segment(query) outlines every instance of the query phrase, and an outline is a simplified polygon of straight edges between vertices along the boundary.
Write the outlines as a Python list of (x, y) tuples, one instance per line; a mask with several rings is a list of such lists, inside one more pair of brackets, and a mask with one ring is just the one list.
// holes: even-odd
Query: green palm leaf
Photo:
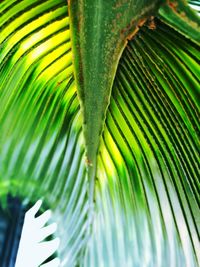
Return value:
[[(99, 266), (96, 255), (93, 251), (94, 246), (101, 260), (105, 254), (103, 236), (114, 255), (107, 255), (107, 266), (121, 266), (125, 261), (127, 266), (198, 266), (199, 246), (198, 240), (199, 230), (199, 221), (198, 142), (197, 135), (195, 130), (197, 118), (192, 111), (197, 105), (185, 87), (185, 77), (177, 75), (175, 69), (179, 68), (177, 73), (185, 72), (186, 65), (178, 64), (181, 59), (179, 55), (184, 52), (187, 39), (182, 39), (182, 49), (172, 51), (170, 36), (178, 38), (177, 33), (157, 20), (157, 30), (152, 32), (147, 27), (142, 29), (140, 33), (127, 47), (119, 66), (112, 97), (103, 138), (103, 144), (101, 148), (102, 156), (99, 160), (104, 164), (109, 179), (103, 182), (99, 178), (100, 188), (98, 192), (98, 203), (103, 211), (103, 217), (97, 223), (88, 259), (90, 266)], [(188, 73), (193, 76), (195, 83), (192, 87), (197, 94), (198, 87), (194, 69), (187, 66)], [(196, 61), (195, 45), (193, 45), (193, 51), (188, 59)], [(171, 65), (175, 58), (178, 65)], [(196, 118), (192, 120), (191, 112)], [(119, 242), (116, 245), (116, 235)], [(164, 56), (169, 60), (163, 61)], [(108, 169), (114, 169), (111, 173)], [(110, 166), (107, 170), (106, 165)]]
[[(72, 62), (71, 41), (67, 2), (63, 0), (31, 1), (17, 1), (5, 0), (0, 3), (0, 84), (0, 197), (2, 203), (9, 192), (25, 201), (34, 202), (42, 196), (47, 206), (54, 210), (53, 218), (58, 224), (58, 234), (61, 238), (61, 243), (58, 253), (64, 266), (196, 266), (200, 263), (199, 252), (199, 116), (199, 41), (198, 29), (189, 22), (186, 30), (181, 23), (170, 24), (164, 5), (154, 22), (147, 22), (133, 39), (129, 41), (120, 59), (112, 88), (112, 92), (98, 151), (95, 179), (95, 193), (93, 197), (93, 185), (87, 173), (88, 167), (85, 163), (85, 141), (82, 128), (83, 114), (79, 106)], [(193, 14), (191, 19), (199, 23), (198, 15), (189, 10)], [(190, 1), (191, 4), (198, 6), (198, 1)]]

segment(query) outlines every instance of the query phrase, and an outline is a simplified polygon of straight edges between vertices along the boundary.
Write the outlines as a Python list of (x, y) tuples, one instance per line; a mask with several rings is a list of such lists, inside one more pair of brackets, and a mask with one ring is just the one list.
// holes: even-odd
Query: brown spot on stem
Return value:
[(147, 27), (151, 30), (155, 30), (156, 28), (156, 24), (153, 16), (152, 15), (148, 21)]
[(174, 12), (177, 12), (177, 9), (178, 3), (173, 1), (167, 0), (167, 3), (170, 8), (173, 9)]
[[(137, 24), (134, 30), (132, 31), (134, 32), (129, 33), (127, 37), (127, 41), (128, 40), (134, 39), (133, 38), (137, 33), (142, 26), (143, 26), (147, 19), (145, 18), (141, 19), (140, 19)], [(130, 31), (133, 26), (135, 22), (133, 21), (131, 21), (130, 25), (129, 23), (128, 31)]]
[(87, 158), (86, 159), (86, 165), (89, 166), (93, 166), (92, 161)]

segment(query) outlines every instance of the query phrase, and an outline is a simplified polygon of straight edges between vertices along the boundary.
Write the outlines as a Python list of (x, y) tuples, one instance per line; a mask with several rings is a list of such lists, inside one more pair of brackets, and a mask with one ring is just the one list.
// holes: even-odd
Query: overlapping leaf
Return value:
[(87, 226), (87, 181), (85, 177), (85, 171), (79, 106), (74, 85), (73, 72), (71, 57), (71, 48), (69, 36), (69, 21), (67, 15), (67, 6), (66, 1), (23, 1), (16, 3), (16, 1), (5, 1), (0, 4), (1, 13), (5, 15), (1, 17), (1, 58), (0, 77), (1, 81), (0, 88), (0, 126), (1, 130), (0, 139), (0, 183), (1, 199), (9, 192), (31, 202), (43, 197), (47, 205), (54, 210), (54, 219), (58, 224), (59, 236), (62, 236), (60, 249), (59, 253), (64, 265), (72, 266), (81, 250)]
[(157, 30), (149, 30), (147, 26), (142, 29), (137, 37), (129, 43), (119, 65), (103, 138), (99, 159), (99, 163), (97, 203), (102, 210), (96, 220), (93, 238), (90, 244), (86, 266), (101, 266), (103, 257), (105, 266), (198, 266), (199, 258), (199, 158), (198, 140), (199, 120), (197, 97), (199, 90), (198, 83), (199, 79), (198, 64), (199, 56), (198, 47), (159, 21), (155, 21)]

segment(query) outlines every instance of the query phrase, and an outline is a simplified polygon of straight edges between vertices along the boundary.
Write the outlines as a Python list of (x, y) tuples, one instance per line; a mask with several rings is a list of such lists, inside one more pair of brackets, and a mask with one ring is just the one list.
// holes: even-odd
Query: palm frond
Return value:
[(159, 10), (159, 17), (166, 23), (174, 28), (187, 37), (199, 44), (200, 40), (200, 21), (198, 16), (196, 12), (191, 8), (189, 6), (187, 2), (183, 0), (176, 1), (172, 1), (168, 0)]
[(0, 90), (0, 126), (1, 130), (0, 139), (0, 185), (1, 197), (9, 192), (31, 202), (35, 201), (43, 196), (47, 206), (51, 207), (54, 211), (54, 219), (59, 225), (59, 236), (62, 236), (60, 249), (59, 253), (63, 260), (63, 264), (73, 265), (85, 241), (85, 229), (87, 225), (86, 219), (88, 207), (87, 200), (87, 182), (85, 173), (83, 140), (81, 130), (80, 112), (74, 84), (70, 38), (69, 37), (69, 23), (67, 5), (66, 1), (58, 1), (24, 1), (16, 3), (15, 1), (5, 1), (0, 4), (1, 13), (6, 14), (1, 19), (1, 60), (0, 75), (1, 79)]
[[(74, 78), (67, 2), (63, 0), (31, 1), (27, 0), (21, 1), (5, 0), (0, 3), (0, 29), (0, 195), (1, 201), (9, 192), (25, 201), (34, 202), (43, 196), (46, 205), (53, 209), (53, 220), (57, 222), (61, 243), (58, 253), (61, 260), (61, 266), (164, 266), (197, 266), (200, 262), (199, 253), (199, 173), (199, 68), (198, 63), (200, 58), (199, 47), (196, 37), (190, 36), (179, 27), (177, 31), (165, 23), (166, 17), (160, 13), (159, 18), (146, 23), (133, 40), (129, 41), (118, 66), (97, 159), (97, 170), (95, 184), (95, 209), (91, 208), (90, 184), (85, 163), (85, 146), (82, 128), (82, 114), (80, 110)], [(91, 233), (89, 227), (93, 218)]]
[(198, 146), (199, 116), (198, 112), (199, 76), (198, 70), (199, 52), (199, 47), (156, 19), (156, 30), (151, 30), (147, 26), (142, 28), (139, 34), (128, 45), (119, 64), (100, 151), (98, 179), (96, 186), (97, 190), (97, 204), (99, 211), (95, 221), (93, 237), (88, 247), (88, 253), (85, 266), (197, 266), (200, 261), (199, 256), (199, 179), (199, 151)]
[(188, 4), (189, 3), (191, 8), (196, 11), (197, 11), (200, 16), (200, 2), (197, 0), (188, 0)]

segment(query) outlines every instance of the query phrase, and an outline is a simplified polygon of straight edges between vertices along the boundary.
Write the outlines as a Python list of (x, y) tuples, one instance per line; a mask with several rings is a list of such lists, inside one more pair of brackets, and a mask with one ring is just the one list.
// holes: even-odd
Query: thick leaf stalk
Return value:
[(86, 161), (89, 169), (95, 169), (88, 172), (95, 176), (96, 160), (101, 136), (103, 129), (107, 109), (110, 102), (111, 91), (115, 75), (119, 60), (128, 40), (131, 39), (141, 26), (145, 23), (146, 19), (156, 13), (161, 3), (160, 0), (139, 1), (133, 0), (120, 0), (116, 1), (110, 0), (71, 0), (69, 3), (69, 10), (72, 44), (72, 50), (73, 54), (75, 78), (83, 116), (83, 127), (86, 149)]

